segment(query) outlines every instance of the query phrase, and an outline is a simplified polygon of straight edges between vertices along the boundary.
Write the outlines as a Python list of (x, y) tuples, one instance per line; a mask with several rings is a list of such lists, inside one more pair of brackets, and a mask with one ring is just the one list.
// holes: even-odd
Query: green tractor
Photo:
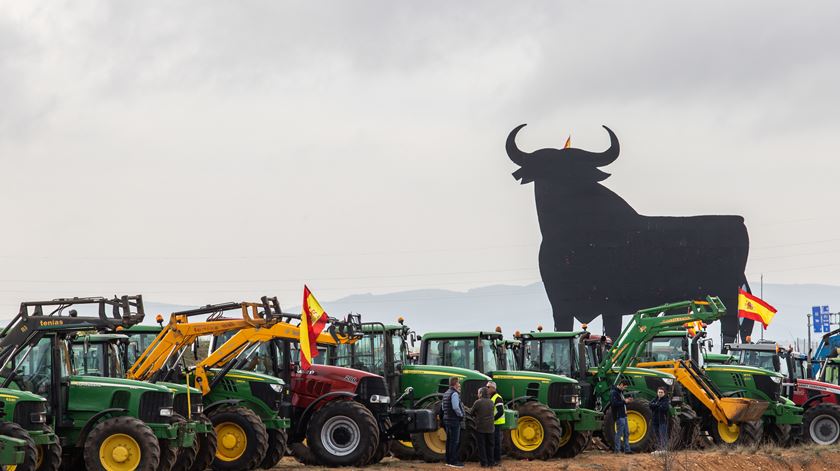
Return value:
[(426, 367), (439, 366), (456, 367), (479, 371), (490, 376), (496, 382), (498, 392), (506, 398), (508, 406), (514, 408), (519, 416), (515, 426), (505, 433), (504, 448), (507, 455), (519, 459), (532, 459), (547, 460), (555, 457), (570, 458), (582, 452), (590, 441), (593, 432), (601, 429), (603, 415), (596, 411), (580, 407), (580, 387), (578, 381), (569, 377), (550, 373), (523, 370), (508, 362), (509, 351), (501, 333), (501, 328), (493, 332), (482, 331), (462, 332), (440, 332), (424, 334), (422, 338), (419, 363)]
[[(174, 394), (173, 409), (176, 414), (192, 424), (196, 432), (195, 446), (179, 450), (176, 463), (173, 468), (180, 471), (194, 470), (201, 471), (209, 467), (215, 455), (216, 445), (216, 435), (211, 423), (204, 413), (203, 399), (201, 391), (185, 384), (160, 382), (158, 384), (169, 389)], [(129, 336), (121, 334), (96, 334), (84, 333), (74, 339), (71, 346), (71, 358), (74, 369), (82, 375), (115, 378), (124, 378), (127, 367), (131, 365), (127, 360)], [(148, 326), (133, 326), (125, 331), (139, 327), (144, 328)]]
[(727, 397), (740, 397), (754, 399), (768, 402), (768, 406), (761, 417), (762, 425), (761, 429), (749, 431), (753, 434), (752, 441), (769, 440), (783, 446), (790, 444), (792, 439), (791, 427), (798, 429), (802, 423), (803, 409), (785, 396), (784, 391), (785, 375), (776, 371), (772, 364), (776, 352), (774, 346), (772, 355), (767, 357), (770, 362), (769, 369), (752, 366), (728, 359), (725, 353), (721, 361), (717, 356), (709, 357), (709, 353), (701, 354), (704, 350), (710, 349), (710, 343), (706, 338), (705, 331), (699, 331), (692, 340), (685, 329), (661, 332), (646, 347), (648, 356), (670, 356), (677, 359), (692, 360), (698, 364), (701, 357), (706, 359), (703, 368), (706, 377)]
[[(491, 380), (489, 376), (470, 369), (438, 365), (415, 365), (410, 358), (410, 352), (415, 343), (416, 336), (400, 317), (399, 324), (363, 323), (361, 327), (363, 337), (352, 344), (328, 345), (327, 364), (352, 368), (380, 375), (385, 378), (389, 392), (395, 402), (402, 402), (407, 409), (422, 408), (433, 410), (436, 417), (439, 410), (441, 398), (448, 388), (449, 377), (457, 376), (461, 379), (463, 401), (468, 407), (474, 403), (478, 389)], [(446, 435), (442, 426), (433, 431), (398, 437), (391, 445), (392, 454), (402, 459), (421, 459), (428, 462), (439, 462), (444, 460)], [(470, 433), (463, 433), (460, 454), (465, 461), (475, 455), (477, 451), (475, 437)], [(516, 421), (515, 411), (506, 410), (506, 424), (512, 425)]]
[[(653, 446), (652, 412), (648, 404), (655, 397), (658, 387), (664, 387), (672, 399), (672, 415), (685, 424), (690, 424), (697, 418), (692, 409), (681, 401), (682, 391), (672, 374), (655, 370), (626, 366), (622, 368), (614, 366), (610, 348), (611, 341), (608, 337), (591, 334), (584, 323), (583, 330), (570, 332), (544, 332), (540, 326), (534, 331), (526, 333), (515, 332), (514, 337), (520, 344), (512, 344), (515, 359), (520, 370), (563, 375), (578, 380), (580, 387), (581, 407), (604, 412), (603, 426), (597, 433), (612, 450), (616, 424), (609, 407), (609, 387), (598, 387), (599, 384), (607, 386), (615, 384), (620, 378), (629, 382), (627, 393), (635, 399), (627, 407), (630, 447), (635, 452), (646, 452)], [(681, 433), (690, 441), (692, 431), (684, 426)]]
[[(37, 393), (47, 399), (47, 423), (51, 423), (59, 436), (65, 461), (69, 467), (81, 467), (91, 470), (126, 471), (134, 470), (151, 471), (172, 469), (178, 449), (193, 447), (195, 431), (173, 412), (173, 393), (168, 388), (138, 381), (77, 374), (72, 370), (70, 344), (77, 333), (95, 330), (111, 330), (140, 322), (144, 316), (141, 296), (124, 296), (120, 298), (76, 298), (22, 303), (18, 314), (0, 334), (0, 361), (4, 366), (0, 386)], [(47, 452), (40, 454), (40, 469), (54, 469), (61, 458), (56, 447), (49, 447)], [(70, 306), (98, 307), (98, 315), (79, 313)], [(33, 419), (44, 414), (33, 411), (30, 415)], [(108, 307), (112, 308), (111, 316), (107, 312)]]
[(0, 412), (3, 418), (11, 418), (12, 421), (0, 420), (0, 469), (34, 470), (53, 471), (57, 470), (60, 464), (61, 448), (57, 437), (47, 423), (47, 403), (45, 398), (28, 392), (6, 388), (0, 388)]

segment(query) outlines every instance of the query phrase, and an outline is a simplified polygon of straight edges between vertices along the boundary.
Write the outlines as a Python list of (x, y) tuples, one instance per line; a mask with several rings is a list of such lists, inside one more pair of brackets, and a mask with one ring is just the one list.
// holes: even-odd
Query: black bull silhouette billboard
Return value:
[[(516, 137), (523, 124), (510, 131), (506, 144), (507, 155), (519, 168), (512, 175), (524, 185), (533, 181), (539, 225), (543, 240), (539, 252), (539, 265), (546, 292), (552, 307), (555, 331), (572, 331), (574, 319), (587, 323), (601, 314), (606, 334), (616, 337), (621, 331), (622, 315), (632, 314), (638, 309), (686, 299), (700, 299), (709, 294), (719, 296), (729, 311), (722, 321), (723, 342), (733, 342), (738, 332), (737, 299), (739, 286), (746, 285), (745, 272), (750, 240), (741, 216), (715, 216), (669, 217), (640, 215), (622, 198), (599, 183), (610, 176), (599, 169), (615, 161), (619, 155), (619, 143), (615, 134), (604, 125), (610, 139), (610, 147), (601, 153), (574, 148), (545, 148), (529, 153), (517, 148)], [(750, 333), (753, 327), (751, 321), (741, 324), (742, 338)], [(685, 192), (694, 191), (687, 180)]]

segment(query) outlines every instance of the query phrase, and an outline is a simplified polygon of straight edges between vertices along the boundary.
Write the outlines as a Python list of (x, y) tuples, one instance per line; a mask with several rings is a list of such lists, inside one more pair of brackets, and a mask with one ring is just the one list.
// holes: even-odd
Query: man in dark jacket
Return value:
[(471, 412), (475, 422), (475, 430), (478, 446), (479, 456), (481, 467), (489, 467), (493, 466), (493, 460), (494, 410), (494, 405), (490, 397), (488, 388), (484, 387), (479, 389), (477, 401), (472, 405)]
[(505, 408), (503, 398), (497, 391), (497, 386), (495, 382), (491, 381), (486, 384), (491, 401), (494, 403), (494, 432), (493, 455), (493, 466), (500, 465), (501, 460), (502, 425), (503, 427), (505, 424)]
[(454, 376), (449, 378), (449, 389), (444, 393), (441, 404), (443, 415), (443, 419), (446, 436), (446, 447), (445, 456), (446, 466), (460, 468), (465, 466), (459, 459), (460, 437), (461, 427), (464, 420), (465, 411), (460, 396), (460, 381), (458, 377)]
[(630, 398), (625, 398), (623, 393), (629, 383), (625, 380), (620, 380), (617, 386), (614, 386), (611, 393), (610, 404), (612, 415), (615, 421), (616, 429), (614, 440), (614, 453), (621, 453), (622, 447), (622, 439), (624, 444), (623, 447), (625, 453), (631, 453), (629, 442), (629, 432), (627, 420), (626, 404), (633, 400)]
[(659, 387), (657, 391), (657, 397), (650, 402), (650, 407), (653, 414), (652, 423), (653, 428), (657, 436), (657, 444), (659, 450), (666, 450), (668, 443), (668, 415), (670, 407), (670, 402), (664, 387)]

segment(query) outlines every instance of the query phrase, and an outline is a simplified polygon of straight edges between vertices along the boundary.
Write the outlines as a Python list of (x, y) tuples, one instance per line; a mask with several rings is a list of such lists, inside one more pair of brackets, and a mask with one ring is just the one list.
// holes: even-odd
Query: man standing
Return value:
[(486, 384), (490, 397), (494, 404), (494, 431), (493, 452), (492, 456), (493, 460), (492, 466), (500, 466), (501, 458), (502, 426), (505, 426), (504, 403), (502, 396), (497, 391), (497, 386), (495, 382), (491, 381)]
[(459, 468), (463, 468), (464, 464), (460, 462), (459, 456), (461, 426), (464, 419), (464, 410), (460, 395), (461, 388), (459, 377), (452, 376), (449, 380), (449, 389), (444, 393), (441, 405), (443, 413), (443, 419), (446, 435), (446, 447), (445, 456), (446, 466)]
[(659, 387), (657, 391), (657, 398), (650, 402), (650, 407), (653, 414), (652, 424), (657, 437), (657, 445), (658, 451), (662, 451), (667, 450), (668, 441), (668, 415), (670, 407), (670, 400), (664, 387)]
[(469, 410), (475, 421), (475, 432), (477, 440), (481, 467), (489, 467), (493, 466), (493, 442), (494, 426), (493, 421), (494, 411), (494, 404), (490, 398), (490, 394), (488, 388), (484, 387), (479, 389), (478, 398), (474, 404)]
[(610, 402), (611, 410), (616, 426), (616, 430), (614, 440), (614, 453), (621, 453), (622, 447), (622, 439), (624, 444), (623, 447), (625, 453), (631, 453), (629, 442), (629, 430), (627, 420), (626, 404), (632, 401), (632, 399), (623, 397), (623, 393), (629, 383), (623, 379), (612, 389)]

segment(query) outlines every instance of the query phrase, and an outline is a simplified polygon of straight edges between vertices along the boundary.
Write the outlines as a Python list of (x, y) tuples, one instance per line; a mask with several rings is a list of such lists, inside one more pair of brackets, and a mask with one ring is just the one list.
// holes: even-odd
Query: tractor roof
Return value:
[(162, 328), (156, 325), (135, 325), (125, 330), (122, 332), (131, 333), (159, 333)]
[(126, 335), (113, 333), (115, 334), (93, 334), (82, 336), (77, 337), (74, 343), (80, 343), (84, 342), (85, 337), (90, 342), (107, 342), (113, 340), (127, 339), (130, 338)]
[(725, 345), (731, 350), (742, 350), (757, 351), (776, 352), (778, 348), (776, 343), (760, 343), (754, 344), (730, 343)]
[(556, 332), (554, 331), (536, 332), (531, 332), (523, 333), (522, 337), (526, 338), (539, 339), (545, 339), (568, 338), (574, 338), (584, 333), (585, 331)]
[(433, 332), (427, 333), (422, 336), (423, 340), (438, 339), (463, 338), (486, 337), (484, 336), (493, 337), (499, 339), (503, 338), (502, 334), (494, 331), (466, 331), (462, 332)]

